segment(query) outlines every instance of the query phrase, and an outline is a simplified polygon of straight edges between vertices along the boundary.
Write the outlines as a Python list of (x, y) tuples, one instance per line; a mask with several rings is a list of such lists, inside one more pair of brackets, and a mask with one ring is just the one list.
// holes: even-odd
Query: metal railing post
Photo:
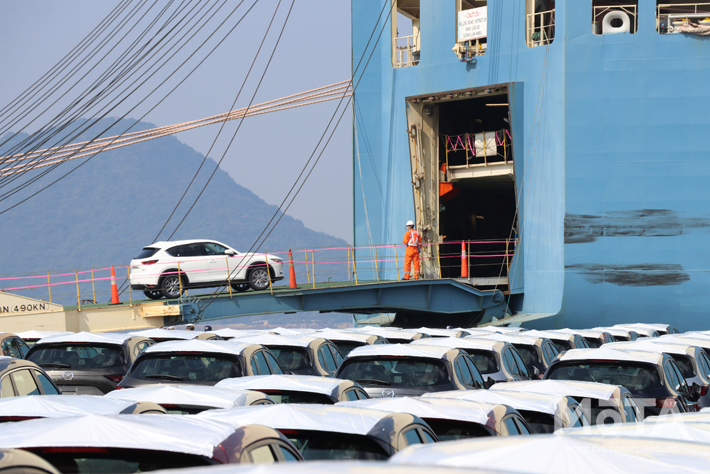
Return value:
[(179, 288), (180, 296), (182, 296), (183, 289), (182, 288), (182, 281), (181, 274), (180, 265), (179, 261), (177, 262), (178, 272)]
[(347, 251), (348, 269), (348, 280), (350, 283), (351, 279), (351, 270), (350, 251), (350, 247), (348, 244)]
[(269, 285), (271, 295), (273, 295), (273, 288), (270, 273), (270, 265), (268, 262), (268, 251), (264, 253), (265, 257), (265, 263)]
[(308, 260), (308, 256), (307, 249), (304, 249), (305, 260), (307, 277), (308, 280), (308, 284), (311, 284), (310, 270)]
[(48, 288), (49, 296), (49, 301), (51, 304), (52, 300), (51, 289), (51, 284), (49, 270), (47, 273)]
[[(399, 269), (397, 251), (396, 249), (397, 245), (395, 244), (392, 246), (394, 247), (395, 257), (396, 266), (397, 274), (397, 281), (400, 281)], [(420, 266), (423, 267), (423, 262), (420, 262)]]
[(312, 270), (312, 283), (314, 290), (316, 286), (315, 279), (315, 250), (313, 250), (312, 253), (311, 272)]
[(91, 268), (92, 290), (94, 304), (97, 300), (96, 299), (95, 287), (94, 272), (93, 265)]
[(127, 267), (128, 283), (128, 288), (127, 288), (129, 296), (129, 306), (132, 306), (132, 290), (130, 286), (130, 263)]
[(358, 285), (357, 271), (356, 268), (356, 262), (355, 247), (353, 247), (352, 255), (353, 261), (353, 272), (354, 276), (355, 284)]
[(78, 310), (80, 313), (81, 309), (80, 293), (79, 286), (78, 271), (75, 271), (76, 278), (77, 298), (77, 302)]
[(440, 253), (440, 249), (441, 243), (436, 243), (437, 255), (438, 267), (439, 279), (443, 278), (442, 277), (441, 266)]
[(378, 260), (377, 247), (375, 244), (374, 248), (375, 260), (375, 265), (376, 271), (375, 275), (376, 277), (376, 281), (380, 282), (379, 281), (379, 275)]
[(470, 239), (467, 243), (467, 259), (468, 277), (470, 278), (472, 277), (470, 265)]

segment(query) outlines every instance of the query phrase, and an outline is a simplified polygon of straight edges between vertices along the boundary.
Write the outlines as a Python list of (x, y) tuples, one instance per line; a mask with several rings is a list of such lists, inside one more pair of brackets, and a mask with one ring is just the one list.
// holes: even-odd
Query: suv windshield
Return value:
[(666, 391), (659, 378), (656, 368), (650, 364), (636, 362), (598, 361), (571, 361), (552, 366), (546, 378), (556, 380), (567, 380), (588, 381), (616, 385), (621, 385), (628, 389), (634, 396), (651, 397), (662, 397), (666, 395)]
[(311, 368), (310, 358), (306, 349), (301, 347), (281, 346), (277, 346), (269, 345), (268, 348), (277, 360), (283, 371), (287, 372), (290, 371), (302, 370)]
[(315, 460), (337, 460), (344, 459), (367, 460), (385, 460), (389, 458), (386, 452), (374, 441), (366, 436), (332, 432), (325, 432), (302, 430), (282, 430), (289, 439), (299, 450), (306, 461)]
[(195, 382), (217, 382), (224, 379), (242, 376), (242, 372), (238, 359), (234, 356), (215, 354), (182, 353), (174, 354), (159, 354), (142, 357), (129, 375), (138, 379), (147, 380), (155, 380)]
[(100, 369), (117, 367), (126, 365), (126, 360), (121, 346), (104, 344), (42, 344), (34, 346), (28, 356), (29, 360), (46, 369)]
[(451, 383), (449, 377), (447, 369), (442, 361), (435, 359), (407, 358), (402, 357), (367, 359), (358, 358), (347, 360), (343, 363), (342, 369), (337, 378), (353, 380), (365, 384), (383, 385), (397, 387), (414, 387), (431, 386)]

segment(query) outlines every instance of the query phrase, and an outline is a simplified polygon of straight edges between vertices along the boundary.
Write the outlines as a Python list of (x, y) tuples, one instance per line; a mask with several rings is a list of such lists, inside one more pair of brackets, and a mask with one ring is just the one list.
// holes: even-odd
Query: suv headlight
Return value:
[(269, 257), (270, 262), (279, 263), (283, 261), (281, 258), (277, 257)]

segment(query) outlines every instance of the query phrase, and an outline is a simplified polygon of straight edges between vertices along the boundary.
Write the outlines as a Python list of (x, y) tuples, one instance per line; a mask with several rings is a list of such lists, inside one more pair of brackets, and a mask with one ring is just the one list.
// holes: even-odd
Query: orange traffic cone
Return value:
[(468, 267), (467, 262), (466, 247), (465, 242), (462, 241), (461, 247), (462, 251), (461, 256), (461, 277), (464, 278), (468, 278)]
[(289, 268), (290, 288), (293, 289), (298, 288), (297, 285), (295, 272), (292, 252), (290, 248), (289, 251)]
[(116, 281), (115, 271), (113, 266), (111, 266), (111, 286), (112, 304), (120, 304), (118, 290), (117, 286)]

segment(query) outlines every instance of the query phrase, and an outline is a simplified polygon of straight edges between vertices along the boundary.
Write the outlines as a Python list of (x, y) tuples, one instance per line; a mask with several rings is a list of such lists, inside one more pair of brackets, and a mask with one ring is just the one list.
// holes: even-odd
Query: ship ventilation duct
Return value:
[[(627, 13), (620, 11), (614, 11), (607, 13), (604, 17), (602, 27), (602, 34), (630, 33), (630, 19)], [(620, 20), (616, 22), (613, 20)]]

